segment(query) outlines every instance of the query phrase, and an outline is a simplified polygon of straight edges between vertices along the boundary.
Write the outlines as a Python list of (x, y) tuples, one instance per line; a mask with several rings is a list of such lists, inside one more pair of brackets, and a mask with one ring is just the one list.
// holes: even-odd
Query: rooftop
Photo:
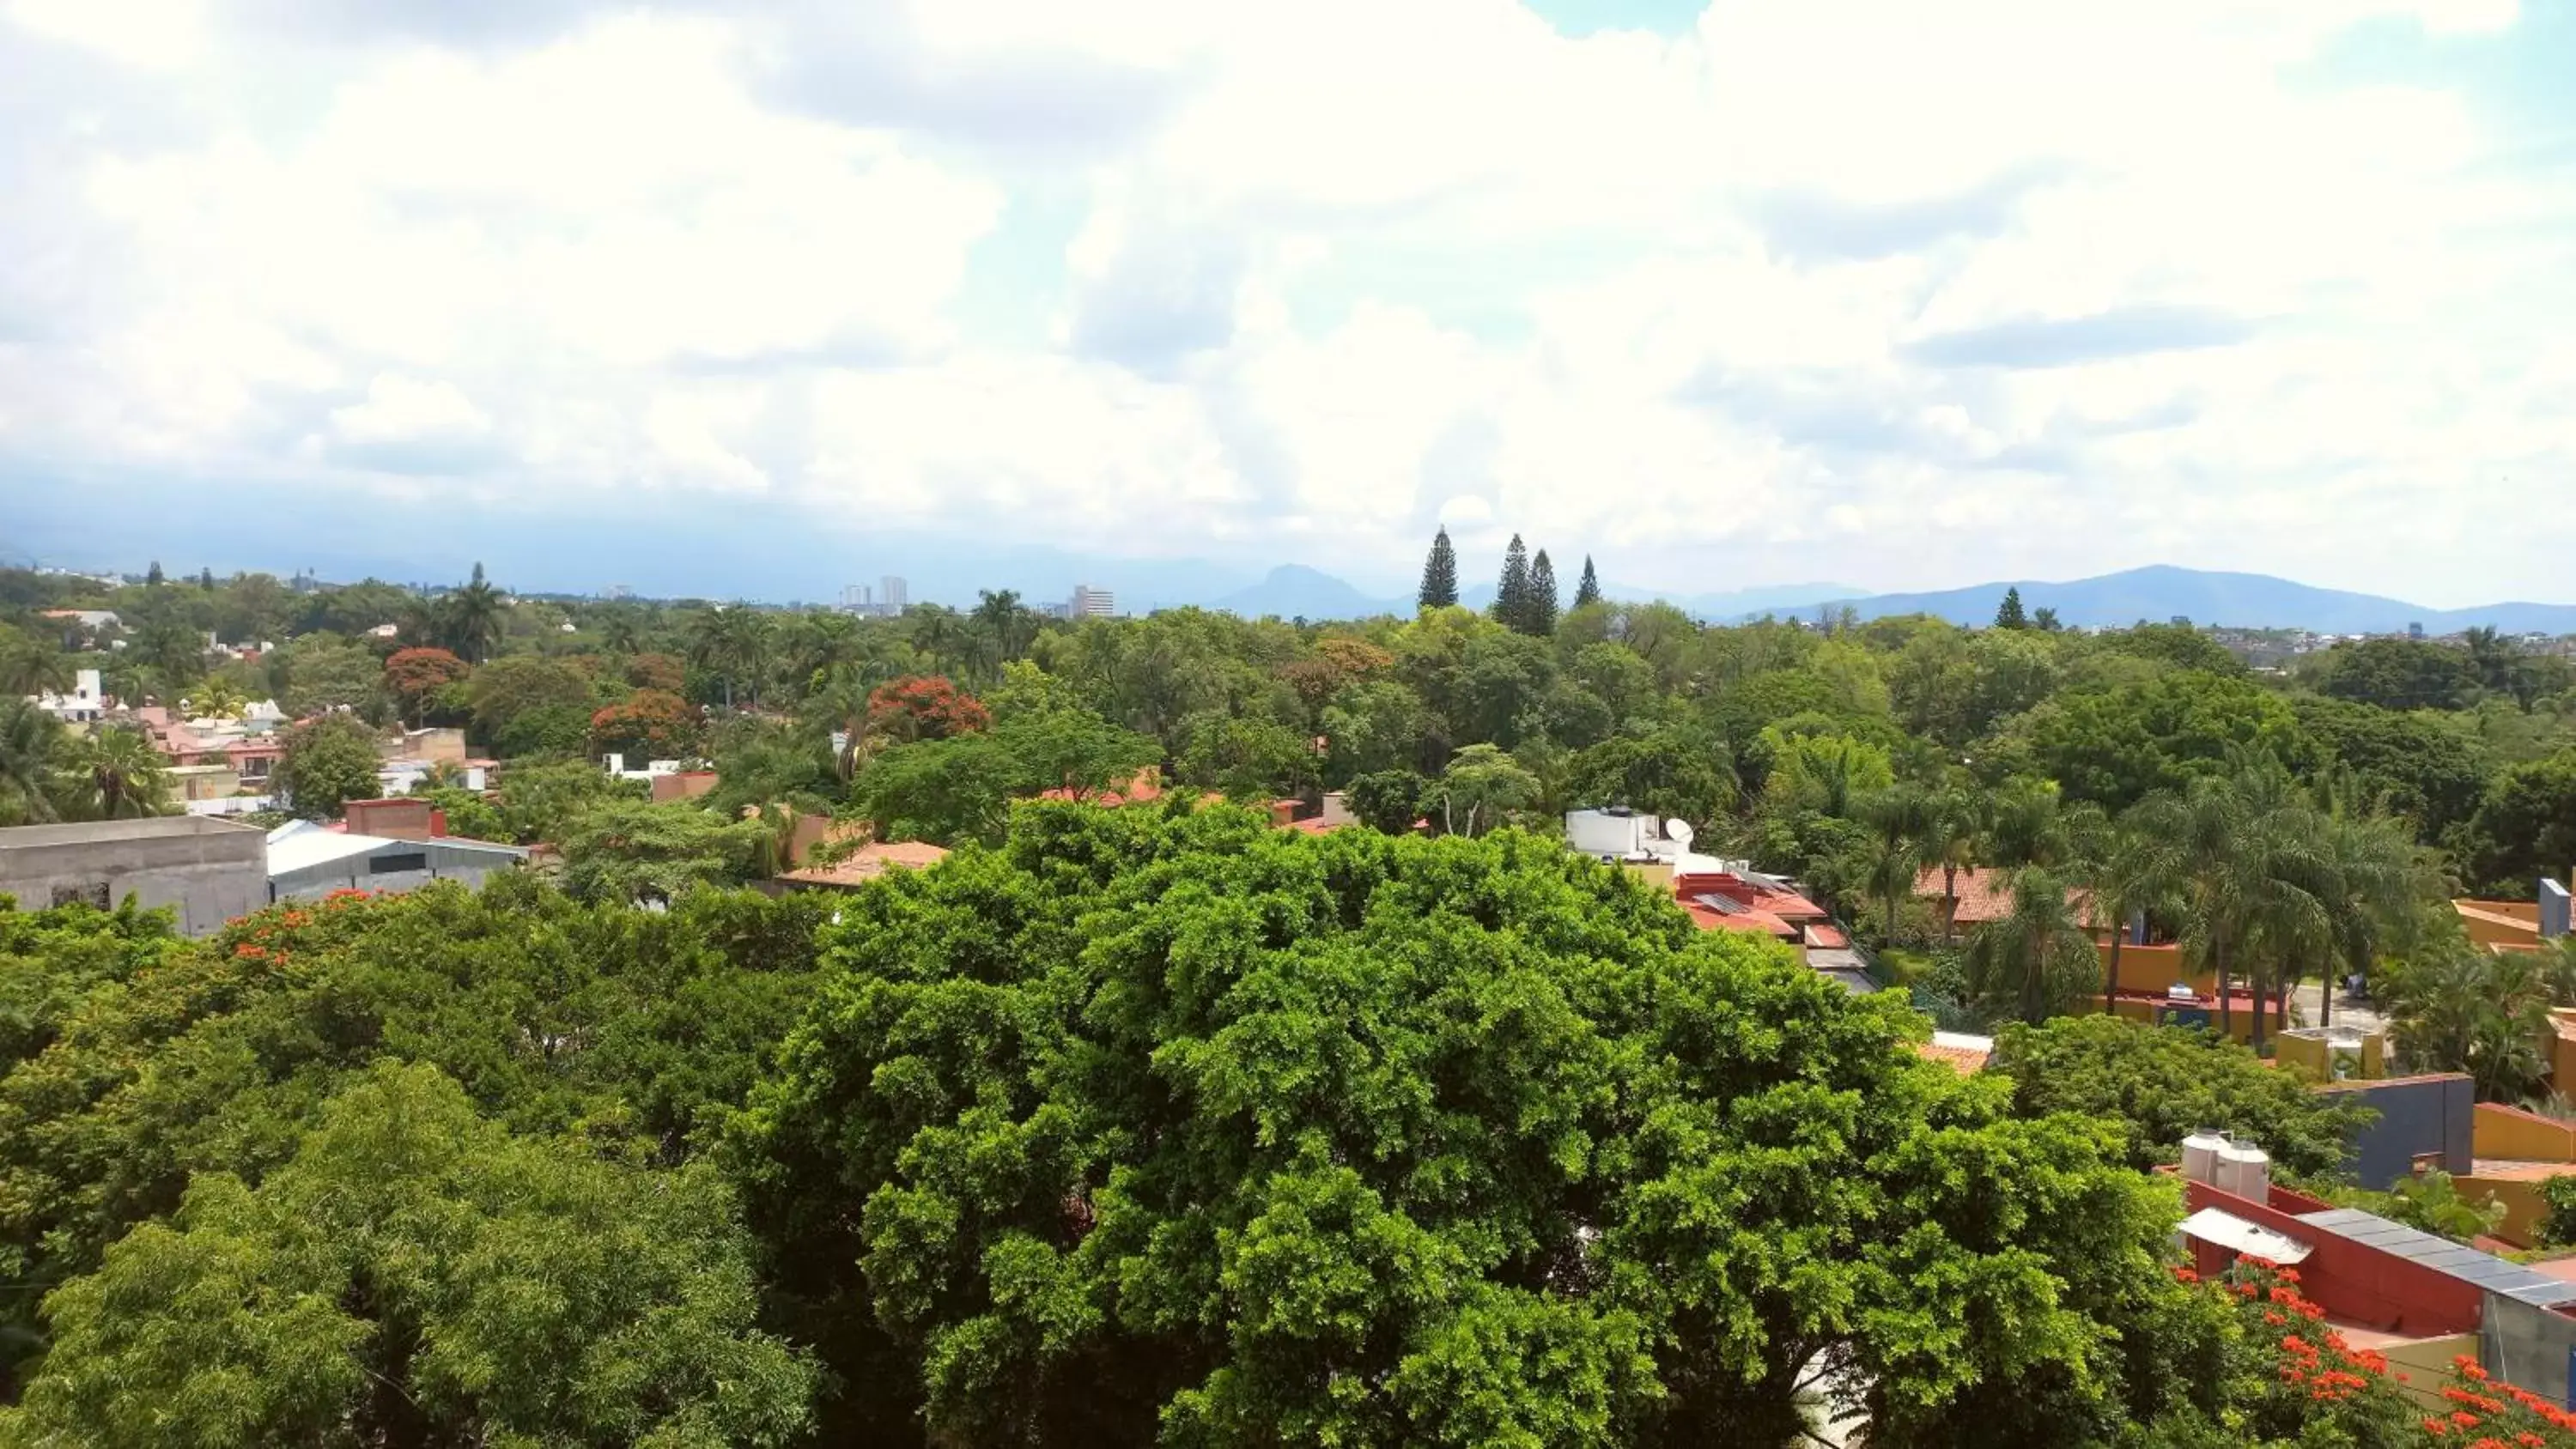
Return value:
[[(1958, 869), (1948, 883), (1956, 891), (1957, 903), (1955, 922), (1962, 927), (2003, 919), (2011, 913), (2010, 872), (1999, 868), (1978, 867)], [(1942, 868), (1934, 867), (1919, 871), (1914, 888), (1915, 897), (1937, 903), (1945, 900), (1945, 877)], [(2078, 908), (2083, 923), (2093, 925), (2089, 892), (2071, 887), (2066, 894), (2070, 904)]]
[(829, 865), (809, 867), (783, 873), (777, 879), (794, 884), (822, 886), (854, 886), (882, 876), (888, 869), (917, 869), (935, 865), (949, 856), (948, 849), (922, 842), (883, 842), (863, 845), (844, 858)]
[(0, 828), (0, 849), (35, 849), (106, 842), (240, 834), (257, 828), (206, 816), (172, 815), (121, 820), (31, 825)]

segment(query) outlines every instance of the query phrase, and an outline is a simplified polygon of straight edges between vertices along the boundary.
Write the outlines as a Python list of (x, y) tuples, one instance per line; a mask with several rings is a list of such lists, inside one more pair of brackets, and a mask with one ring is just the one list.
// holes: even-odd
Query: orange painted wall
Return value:
[(2540, 1182), (2523, 1178), (2489, 1177), (2466, 1174), (2453, 1177), (2453, 1187), (2461, 1198), (2472, 1203), (2482, 1203), (2491, 1199), (2506, 1206), (2506, 1215), (2494, 1232), (2495, 1236), (2520, 1248), (2536, 1247), (2538, 1225), (2547, 1212), (2546, 1204), (2540, 1195)]
[[(2215, 972), (2192, 970), (2178, 945), (2122, 946), (2119, 961), (2119, 990), (2161, 994), (2172, 984), (2189, 986), (2198, 996), (2210, 997), (2215, 995)], [(2096, 942), (2105, 972), (2109, 971), (2111, 954), (2109, 944)]]
[(2474, 1153), (2479, 1158), (2576, 1164), (2576, 1126), (2502, 1104), (2480, 1103), (2474, 1108), (2473, 1125)]
[[(2156, 1009), (2161, 1003), (2124, 996), (2115, 1002), (2116, 1014), (2133, 1021), (2152, 1025), (2156, 1019)], [(2236, 1041), (2250, 1041), (2253, 1023), (2252, 1009), (2249, 1000), (2240, 1002), (2234, 1014), (2233, 1029), (2229, 1034)], [(2212, 1030), (2218, 1030), (2221, 1024), (2219, 1015), (2213, 1009), (2209, 1024)], [(2093, 1005), (2098, 1006), (2098, 997), (2093, 999)]]
[(2505, 901), (2455, 900), (2453, 904), (2470, 941), (2481, 948), (2536, 949), (2539, 941), (2536, 903)]

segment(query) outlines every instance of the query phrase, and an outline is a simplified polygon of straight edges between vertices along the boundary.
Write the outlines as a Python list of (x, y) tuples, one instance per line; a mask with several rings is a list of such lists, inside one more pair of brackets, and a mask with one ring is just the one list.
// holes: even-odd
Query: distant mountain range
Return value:
[[(1721, 593), (1683, 594), (1605, 582), (1604, 595), (1624, 601), (1665, 600), (1703, 619), (1731, 621), (1850, 608), (1864, 619), (1922, 613), (1967, 626), (1991, 623), (2008, 588), (2019, 588), (2026, 609), (2051, 608), (2069, 626), (2116, 627), (2186, 618), (2197, 624), (2254, 628), (2303, 628), (2322, 633), (2397, 633), (2417, 624), (2434, 636), (2482, 625), (2508, 632), (2576, 633), (2576, 605), (2507, 602), (2455, 610), (2434, 609), (2386, 597), (2313, 587), (2266, 575), (2153, 566), (2083, 579), (2001, 581), (1936, 592), (1875, 594), (1832, 583), (1783, 585)], [(1208, 600), (1205, 606), (1251, 617), (1346, 619), (1413, 612), (1413, 599), (1374, 597), (1332, 575), (1299, 564), (1277, 567), (1257, 585)], [(1489, 605), (1496, 590), (1488, 583), (1464, 591), (1460, 602), (1479, 609)]]
[[(1415, 611), (1415, 597), (1372, 597), (1343, 580), (1310, 567), (1292, 564), (1275, 568), (1258, 584), (1208, 600), (1204, 606), (1253, 618), (1353, 619), (1388, 614), (1407, 617)], [(1663, 600), (1703, 618), (1726, 618), (1769, 611), (1794, 610), (1858, 594), (1851, 585), (1826, 582), (1769, 586), (1718, 593), (1687, 595), (1605, 581), (1603, 595), (1614, 600), (1641, 602)], [(1462, 590), (1460, 602), (1473, 609), (1489, 608), (1498, 589), (1487, 582)], [(1565, 602), (1570, 604), (1573, 579), (1559, 579)]]
[(2257, 628), (2303, 628), (2322, 633), (2396, 633), (2418, 624), (2429, 634), (2440, 635), (2482, 625), (2507, 632), (2576, 633), (2576, 606), (2510, 601), (2454, 610), (2434, 609), (2387, 597), (2313, 587), (2266, 575), (2154, 566), (2063, 582), (2016, 580), (1927, 593), (1861, 595), (1827, 602), (1826, 608), (1852, 607), (1863, 619), (1920, 613), (1967, 625), (1991, 623), (2008, 588), (2018, 588), (2026, 611), (2048, 606), (2067, 625), (2112, 628), (2184, 617), (2197, 624)]

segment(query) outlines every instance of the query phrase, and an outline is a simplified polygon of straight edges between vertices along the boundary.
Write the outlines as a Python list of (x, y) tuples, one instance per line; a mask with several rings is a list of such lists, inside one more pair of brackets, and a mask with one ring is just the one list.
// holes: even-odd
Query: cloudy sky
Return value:
[(2576, 5), (2553, 0), (2178, 0), (2112, 5), (2043, 0), (1272, 0), (664, 0), (0, 0), (0, 521), (0, 551), (122, 564), (145, 551), (233, 567), (503, 557), (531, 584), (583, 588), (614, 579), (731, 593), (902, 569), (907, 559), (1206, 560), (1220, 573), (1303, 561), (1375, 589), (1403, 588), (1438, 522), (1480, 551), (1512, 529), (1633, 583), (1696, 591), (1826, 577), (1889, 590), (2166, 563), (2259, 570), (2452, 605), (2506, 596), (2576, 600), (2556, 514), (2576, 472)]

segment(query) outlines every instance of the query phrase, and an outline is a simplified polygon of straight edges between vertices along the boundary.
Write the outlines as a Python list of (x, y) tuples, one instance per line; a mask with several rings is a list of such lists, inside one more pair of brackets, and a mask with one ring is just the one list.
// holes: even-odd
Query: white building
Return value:
[(1076, 620), (1088, 618), (1108, 618), (1116, 615), (1116, 601), (1112, 590), (1094, 588), (1086, 584), (1078, 584), (1067, 606), (1067, 617)]
[(107, 706), (103, 693), (101, 672), (95, 668), (76, 671), (74, 688), (67, 694), (46, 693), (33, 697), (35, 706), (66, 722), (93, 722), (102, 718)]
[(312, 821), (289, 821), (267, 834), (268, 898), (273, 901), (317, 899), (337, 890), (407, 891), (434, 880), (453, 880), (476, 887), (493, 872), (518, 868), (529, 852), (521, 847), (442, 836), (416, 840), (336, 832)]

